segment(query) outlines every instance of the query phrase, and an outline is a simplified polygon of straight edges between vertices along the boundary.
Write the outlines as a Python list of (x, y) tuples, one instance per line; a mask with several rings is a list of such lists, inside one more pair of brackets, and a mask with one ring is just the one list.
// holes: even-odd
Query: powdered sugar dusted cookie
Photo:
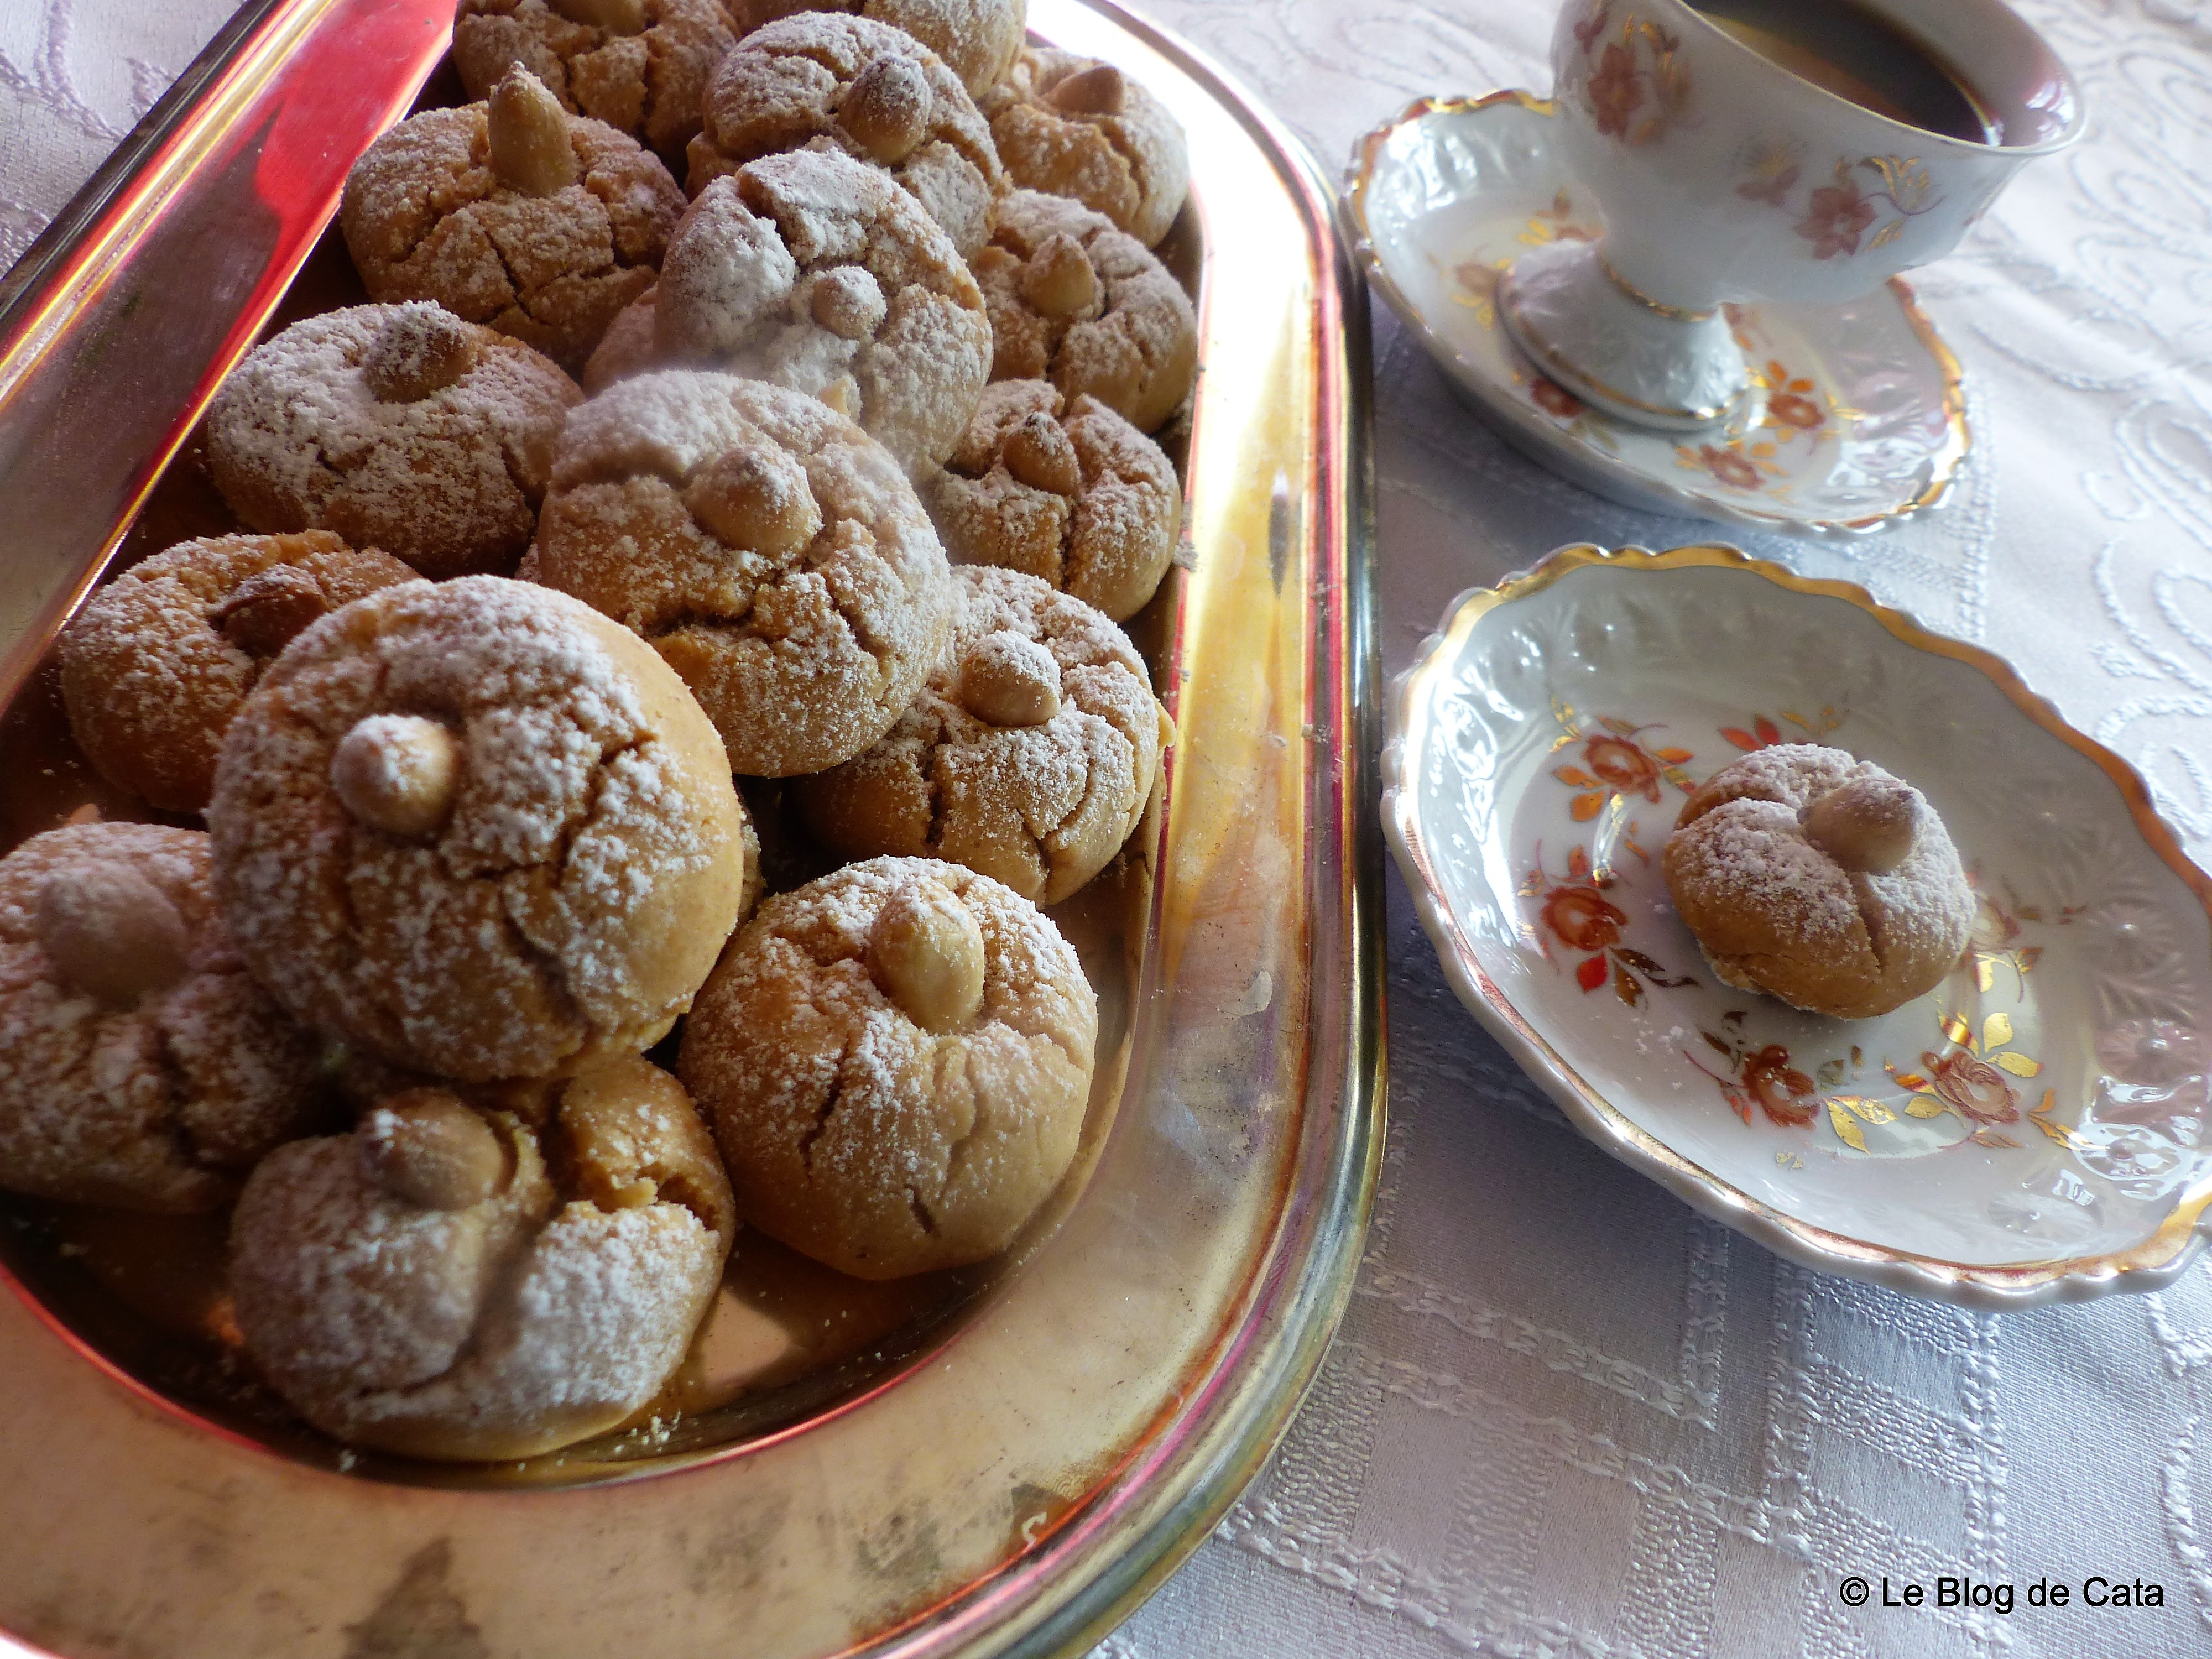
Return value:
[(611, 320), (653, 282), (665, 242), (684, 201), (664, 165), (629, 137), (599, 121), (564, 114), (556, 98), (519, 65), (507, 71), (486, 103), (423, 111), (383, 135), (349, 173), (339, 215), (346, 244), (372, 299), (434, 301), (466, 320), (484, 324), (538, 349), (572, 371), (580, 367)]
[(1110, 860), (1138, 823), (1172, 728), (1152, 692), (1145, 666), (1118, 628), (1097, 611), (1020, 572), (967, 566), (953, 572), (959, 596), (951, 647), (908, 708), (886, 737), (849, 763), (799, 783), (798, 798), (810, 826), (827, 846), (848, 858), (889, 854), (947, 859), (988, 875), (1036, 903), (1054, 904), (1079, 889)]
[(994, 380), (1049, 380), (1067, 398), (1091, 395), (1146, 433), (1156, 430), (1170, 418), (1190, 392), (1196, 372), (1195, 319), (1188, 295), (1149, 252), (1103, 216), (1065, 198), (1020, 189), (1004, 198), (992, 246), (974, 258), (973, 267), (986, 299), (994, 333)]
[(463, 1079), (567, 1074), (651, 1045), (685, 1009), (739, 915), (748, 862), (743, 817), (714, 730), (677, 678), (643, 641), (563, 594), (491, 577), (386, 588), (313, 625), (267, 673), (227, 736), (210, 810), (217, 890), (241, 952), (295, 1015), (403, 1067)]
[(1180, 124), (1151, 93), (1111, 64), (1047, 47), (1024, 49), (1000, 87), (980, 98), (1011, 185), (1077, 199), (1150, 247), (1162, 240), (1182, 206), (1188, 186), (1188, 155)]
[(958, 866), (929, 860), (874, 859), (769, 900), (724, 957), (687, 1024), (678, 1070), (713, 1122), (738, 1201), (750, 1224), (840, 1271), (875, 1280), (973, 1262), (1003, 1250), (1066, 1174), (1078, 1145), (1094, 1063), (1097, 1008), (1075, 954), (1046, 916), (1006, 887)]
[(264, 1162), (249, 1181), (232, 1229), (231, 1274), (243, 1342), (270, 1383), (312, 1424), (350, 1443), (422, 1458), (463, 1460), (526, 1458), (616, 1427), (649, 1403), (679, 1363), (714, 1293), (737, 1225), (736, 1210), (710, 1135), (679, 1084), (646, 1060), (618, 1060), (524, 1100), (526, 1115), (445, 1087), (413, 1088), (378, 1103), (349, 1135), (295, 1142)]
[(69, 1200), (167, 1213), (210, 1211), (228, 1201), (252, 1163), (287, 1139), (310, 1131), (317, 1116), (317, 1041), (282, 1013), (245, 970), (215, 910), (209, 887), (209, 837), (200, 832), (137, 823), (94, 823), (37, 835), (0, 861), (0, 1187)]
[(1157, 445), (1096, 398), (1079, 395), (1070, 407), (1055, 387), (1037, 380), (993, 383), (945, 469), (924, 483), (923, 499), (954, 562), (1021, 570), (1122, 622), (1151, 599), (1170, 562), (1180, 520), (1181, 492), (1173, 466)]
[(963, 258), (972, 258), (989, 236), (997, 198), (1005, 186), (988, 125), (957, 76), (935, 53), (899, 28), (861, 16), (800, 11), (757, 28), (723, 60), (708, 91), (702, 133), (690, 143), (688, 190), (696, 198), (713, 179), (759, 157), (822, 143), (884, 170), (932, 215)]
[(988, 380), (992, 359), (991, 330), (979, 289), (947, 238), (917, 204), (879, 172), (834, 150), (806, 150), (763, 158), (708, 185), (671, 240), (661, 283), (652, 297), (655, 357), (665, 363), (719, 368), (814, 395), (855, 421), (910, 471), (933, 466), (953, 450)]
[(196, 812), (207, 805), (222, 735), (264, 667), (309, 623), (370, 591), (413, 578), (415, 571), (384, 552), (352, 549), (327, 532), (285, 536), (227, 536), (182, 543), (141, 562), (94, 593), (59, 638), (61, 685), (73, 736), (103, 778), (167, 811)]
[(563, 436), (532, 565), (535, 579), (576, 596), (645, 637), (686, 682), (722, 734), (730, 768), (746, 775), (779, 776), (823, 769), (857, 754), (892, 725), (943, 648), (950, 620), (950, 576), (938, 538), (896, 460), (849, 421), (811, 397), (725, 374), (675, 369), (623, 381), (576, 410)]
[(226, 501), (254, 529), (275, 533), (326, 529), (355, 545), (382, 548), (428, 576), (511, 569), (530, 540), (546, 483), (554, 439), (581, 392), (554, 363), (525, 345), (425, 302), (347, 308), (302, 319), (255, 349), (222, 386), (207, 416), (210, 470)]
[(729, 9), (739, 34), (747, 34), (771, 21), (800, 10), (855, 14), (903, 30), (946, 62), (972, 97), (980, 100), (1008, 73), (1022, 46), (1026, 15), (1025, 0), (823, 0), (821, 4), (793, 3), (792, 0), (733, 0)]
[(703, 92), (715, 68), (737, 40), (720, 0), (462, 0), (454, 27), (453, 60), (471, 99), (487, 100), (511, 64), (521, 63), (572, 113), (580, 113), (640, 139), (676, 165), (682, 166), (684, 147), (698, 131)]
[(1662, 868), (1677, 909), (1717, 975), (1727, 983), (1771, 994), (1802, 1009), (1844, 1018), (1874, 1018), (1936, 988), (1956, 964), (1967, 943), (1977, 903), (1942, 822), (1916, 788), (1838, 749), (1789, 744), (1757, 750), (1720, 769), (1688, 799), (1662, 854)]

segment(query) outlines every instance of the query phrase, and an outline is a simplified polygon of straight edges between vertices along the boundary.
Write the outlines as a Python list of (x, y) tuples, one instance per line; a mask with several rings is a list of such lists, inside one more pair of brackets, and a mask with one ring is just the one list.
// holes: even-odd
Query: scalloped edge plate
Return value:
[(1345, 180), (1346, 219), (1356, 252), (1370, 280), (1474, 409), (1530, 459), (1599, 495), (1632, 507), (1814, 538), (1850, 538), (1881, 530), (1942, 506), (1972, 451), (1960, 366), (1901, 278), (1844, 306), (1731, 306), (1729, 314), (1750, 367), (1753, 386), (1713, 432), (1684, 435), (1622, 424), (1589, 408), (1534, 369), (1504, 335), (1492, 300), (1497, 276), (1520, 252), (1557, 240), (1590, 237), (1601, 220), (1551, 146), (1552, 102), (1510, 89), (1478, 97), (1421, 99), (1358, 142)]
[[(1804, 1266), (1976, 1308), (2008, 1309), (2166, 1285), (2204, 1248), (2211, 1192), (2212, 880), (2185, 857), (2130, 766), (2072, 727), (2001, 658), (1930, 632), (1850, 584), (1808, 579), (1717, 544), (1652, 551), (1570, 546), (1496, 586), (1462, 593), (1393, 690), (1383, 763), (1383, 825), (1449, 980), (1472, 1012), (1589, 1139), (1714, 1218)], [(1717, 983), (1668, 902), (1655, 857), (1689, 787), (1744, 750), (1774, 741), (1827, 741), (1920, 784), (1949, 823), (1983, 902), (1973, 944), (1944, 986), (1879, 1021), (1826, 1021)]]

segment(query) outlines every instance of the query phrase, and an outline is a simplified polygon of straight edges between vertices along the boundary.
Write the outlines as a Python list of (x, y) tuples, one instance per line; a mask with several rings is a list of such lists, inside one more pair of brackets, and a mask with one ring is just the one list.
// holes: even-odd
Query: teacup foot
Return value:
[(1701, 313), (1665, 305), (1634, 289), (1608, 266), (1599, 243), (1562, 240), (1533, 250), (1516, 259), (1498, 285), (1498, 311), (1508, 336), (1542, 373), (1595, 408), (1626, 422), (1668, 431), (1697, 431), (1721, 422), (1749, 383), (1742, 353), (1718, 307)]

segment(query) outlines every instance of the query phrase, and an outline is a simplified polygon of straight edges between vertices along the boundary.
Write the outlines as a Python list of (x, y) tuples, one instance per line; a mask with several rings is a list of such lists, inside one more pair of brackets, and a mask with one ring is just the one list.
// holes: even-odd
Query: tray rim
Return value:
[(1381, 763), (1384, 830), (1439, 962), (1459, 999), (1589, 1139), (1706, 1214), (1802, 1266), (1969, 1308), (2000, 1311), (2163, 1288), (2189, 1267), (2212, 1239), (2212, 1169), (2181, 1192), (2156, 1231), (2128, 1249), (2008, 1267), (1977, 1267), (1883, 1247), (1791, 1218), (1681, 1155), (1612, 1105), (1527, 1020), (1485, 971), (1442, 899), (1415, 804), (1415, 754), (1430, 684), (1484, 617), (1587, 568), (1628, 574), (1712, 568), (1758, 577), (1795, 593), (1841, 599), (1870, 616), (1904, 646), (1960, 662), (1981, 672), (2032, 723), (2093, 762), (2117, 787), (2139, 835), (2212, 916), (2212, 876), (2189, 859), (2156, 808), (2145, 780), (2129, 762), (2068, 723), (2053, 702), (2035, 692), (2012, 663), (1986, 648), (1936, 632), (1850, 582), (1805, 576), (1723, 543), (1688, 544), (1656, 552), (1636, 544), (1612, 550), (1583, 542), (1559, 547), (1533, 567), (1461, 592), (1391, 687), (1389, 733)]
[[(1225, 1352), (1261, 1346), (1265, 1359), (1241, 1373), (1212, 1358), (1195, 1374), (1201, 1403), (1228, 1380), (1227, 1400), (1185, 1440), (1173, 1431), (1196, 1412), (1188, 1395), (1129, 1449), (1134, 1468), (1158, 1456), (1169, 1468), (1142, 1486), (1147, 1500), (1042, 1595), (996, 1626), (953, 1636), (962, 1652), (1081, 1653), (1123, 1620), (1195, 1550), (1273, 1450), (1310, 1386), (1351, 1296), (1379, 1176), (1383, 1140), (1382, 828), (1367, 805), (1382, 720), (1374, 599), (1370, 389), (1365, 289), (1335, 228), (1335, 198), (1305, 148), (1208, 57), (1113, 0), (1074, 0), (1176, 64), (1249, 133), (1299, 209), (1319, 283), (1312, 325), (1329, 395), (1317, 398), (1316, 449), (1328, 476), (1307, 501), (1317, 536), (1316, 585), (1304, 605), (1314, 635), (1305, 665), (1310, 708), (1330, 705), (1336, 754), (1307, 775), (1315, 834), (1304, 874), (1316, 939), (1332, 927), (1346, 948), (1340, 981), (1310, 983), (1304, 1109), (1310, 1123), (1328, 1125), (1328, 1154), (1301, 1238), (1291, 1240), (1290, 1201), (1308, 1175), (1308, 1159), (1286, 1166), (1285, 1200), (1217, 1346)], [(129, 237), (160, 196), (180, 155), (240, 73), (313, 26), (319, 0), (257, 0), (231, 19), (0, 283), (0, 367), (82, 278), (88, 265)], [(940, 1619), (1024, 1565), (1018, 1555), (954, 1593), (951, 1602), (869, 1638), (857, 1651), (942, 1651)], [(103, 574), (116, 544), (87, 552), (64, 616)], [(52, 1316), (14, 1275), (0, 1267), (0, 1275), (50, 1328)], [(44, 1652), (0, 1630), (0, 1652)], [(1093, 1505), (1125, 1483), (1115, 1476), (1090, 1494)]]
[[(1928, 350), (1942, 374), (1948, 441), (1929, 483), (1911, 499), (1886, 512), (1849, 520), (1802, 520), (1765, 513), (1631, 472), (1620, 461), (1595, 451), (1577, 452), (1578, 459), (1600, 476), (1618, 480), (1621, 490), (1661, 495), (1684, 516), (1814, 540), (1847, 540), (1871, 535), (1943, 508), (1971, 465), (1975, 448), (1966, 397), (1964, 368), (1902, 275), (1886, 282), (1912, 333)], [(1499, 404), (1455, 372), (1458, 354), (1436, 331), (1389, 274), (1375, 245), (1365, 203), (1384, 149), (1398, 131), (1433, 117), (1462, 115), (1509, 104), (1545, 118), (1553, 115), (1556, 101), (1516, 88), (1481, 94), (1423, 96), (1356, 139), (1343, 175), (1346, 220), (1360, 267), (1401, 322), (1453, 380), (1481, 404), (1481, 415), (1519, 447), (1557, 448), (1556, 435), (1528, 421), (1516, 406)]]

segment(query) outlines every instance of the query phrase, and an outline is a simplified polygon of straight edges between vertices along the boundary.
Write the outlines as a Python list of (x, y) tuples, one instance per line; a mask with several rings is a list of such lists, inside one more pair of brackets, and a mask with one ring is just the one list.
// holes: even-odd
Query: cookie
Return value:
[(743, 36), (776, 19), (802, 10), (855, 14), (902, 29), (945, 61), (973, 99), (980, 100), (1007, 75), (1022, 47), (1026, 20), (1026, 0), (830, 0), (817, 4), (793, 3), (793, 0), (731, 0), (730, 12), (738, 33)]
[(1113, 65), (1048, 47), (1027, 47), (1000, 87), (980, 98), (1010, 185), (1071, 198), (1104, 216), (1149, 248), (1162, 241), (1188, 194), (1189, 170), (1186, 142), (1179, 123), (1153, 95)]
[(743, 817), (714, 730), (669, 668), (636, 637), (563, 594), (495, 577), (384, 588), (312, 625), (265, 675), (227, 735), (210, 809), (218, 895), (240, 949), (259, 978), (296, 1017), (398, 1066), (460, 1080), (568, 1074), (655, 1042), (684, 1012), (738, 919), (747, 875)]
[(348, 1135), (297, 1141), (265, 1160), (248, 1181), (231, 1230), (230, 1267), (238, 1323), (246, 1352), (278, 1393), (315, 1427), (356, 1446), (437, 1460), (521, 1459), (611, 1430), (649, 1404), (679, 1364), (714, 1294), (738, 1224), (711, 1136), (676, 1080), (644, 1060), (621, 1059), (536, 1095), (529, 1115), (496, 1109), (446, 1087), (417, 1087), (379, 1102)]
[(349, 307), (302, 319), (253, 349), (216, 392), (206, 422), (210, 474), (226, 501), (254, 530), (280, 533), (325, 529), (356, 546), (377, 546), (429, 576), (511, 571), (533, 532), (555, 438), (581, 392), (553, 362), (517, 341), (420, 302)]
[(636, 138), (676, 165), (682, 165), (685, 146), (698, 131), (704, 90), (720, 59), (737, 41), (720, 0), (462, 0), (454, 26), (452, 58), (471, 99), (487, 100), (510, 65), (519, 63), (540, 81), (568, 113), (583, 115)]
[(0, 1187), (49, 1198), (169, 1214), (214, 1210), (231, 1200), (250, 1166), (287, 1139), (312, 1131), (319, 1115), (319, 1042), (283, 1015), (246, 972), (211, 902), (209, 837), (202, 832), (138, 823), (93, 822), (37, 835), (0, 860)]
[(716, 71), (703, 106), (704, 130), (690, 145), (687, 190), (696, 198), (714, 179), (757, 158), (820, 143), (878, 167), (917, 199), (947, 234), (963, 259), (973, 258), (990, 235), (1004, 178), (988, 125), (955, 74), (933, 52), (899, 28), (861, 16), (801, 11), (766, 24), (745, 37)]
[(685, 203), (665, 166), (629, 136), (600, 121), (565, 114), (547, 88), (518, 64), (506, 71), (487, 102), (422, 111), (386, 133), (356, 162), (348, 176), (339, 215), (346, 245), (372, 300), (432, 300), (459, 316), (521, 340), (573, 371), (580, 367), (611, 321), (654, 281), (665, 242)]
[(574, 595), (643, 636), (682, 677), (722, 735), (729, 769), (750, 775), (780, 776), (824, 769), (859, 753), (892, 726), (941, 652), (950, 624), (951, 583), (941, 546), (898, 462), (852, 422), (817, 400), (782, 388), (719, 374), (672, 369), (623, 381), (578, 409), (563, 434), (532, 567), (535, 579)]
[(986, 877), (936, 861), (878, 858), (768, 900), (720, 963), (686, 1025), (678, 1071), (713, 1125), (747, 1224), (846, 1273), (877, 1280), (975, 1262), (1003, 1250), (1065, 1176), (1078, 1146), (1097, 1041), (1096, 1000), (1071, 946), (1030, 903)]
[(1103, 216), (1065, 198), (1021, 189), (1004, 198), (992, 244), (971, 262), (988, 309), (994, 335), (994, 380), (1049, 380), (1070, 401), (1087, 393), (1149, 434), (1171, 419), (1192, 389), (1198, 362), (1195, 319), (1188, 296), (1150, 252)]
[(1172, 465), (1155, 443), (1096, 398), (1081, 394), (1070, 404), (1048, 382), (1007, 380), (992, 384), (945, 468), (925, 482), (921, 494), (953, 562), (1022, 570), (1121, 622), (1151, 600), (1171, 561), (1180, 522), (1181, 489)]
[(823, 844), (848, 859), (886, 854), (949, 860), (989, 876), (1034, 903), (1054, 904), (1082, 887), (1115, 856), (1140, 819), (1171, 725), (1152, 695), (1142, 660), (1104, 615), (1024, 573), (969, 566), (953, 572), (958, 595), (951, 647), (892, 731), (855, 760), (799, 784), (796, 796), (808, 823)]
[(1662, 869), (1676, 907), (1718, 977), (1730, 985), (1765, 993), (1809, 1012), (1851, 1019), (1877, 1017), (1932, 989), (1947, 976), (1965, 951), (1978, 907), (1944, 824), (1917, 789), (1838, 749), (1791, 744), (1757, 750), (1720, 769), (1688, 799), (1662, 854)]
[(618, 381), (662, 366), (657, 339), (657, 284), (623, 310), (611, 325), (586, 362), (580, 378), (586, 397), (594, 397)]
[(916, 203), (880, 172), (831, 149), (766, 156), (708, 184), (671, 239), (661, 283), (652, 297), (656, 359), (666, 364), (718, 368), (816, 396), (856, 422), (911, 471), (933, 467), (952, 452), (988, 381), (993, 355), (992, 333), (979, 289), (948, 239)]
[(59, 637), (60, 684), (73, 736), (100, 776), (167, 811), (196, 812), (206, 806), (222, 735), (266, 665), (307, 623), (371, 591), (415, 577), (410, 567), (376, 550), (355, 550), (328, 532), (309, 532), (292, 536), (225, 536), (186, 542), (144, 559), (94, 592)]

